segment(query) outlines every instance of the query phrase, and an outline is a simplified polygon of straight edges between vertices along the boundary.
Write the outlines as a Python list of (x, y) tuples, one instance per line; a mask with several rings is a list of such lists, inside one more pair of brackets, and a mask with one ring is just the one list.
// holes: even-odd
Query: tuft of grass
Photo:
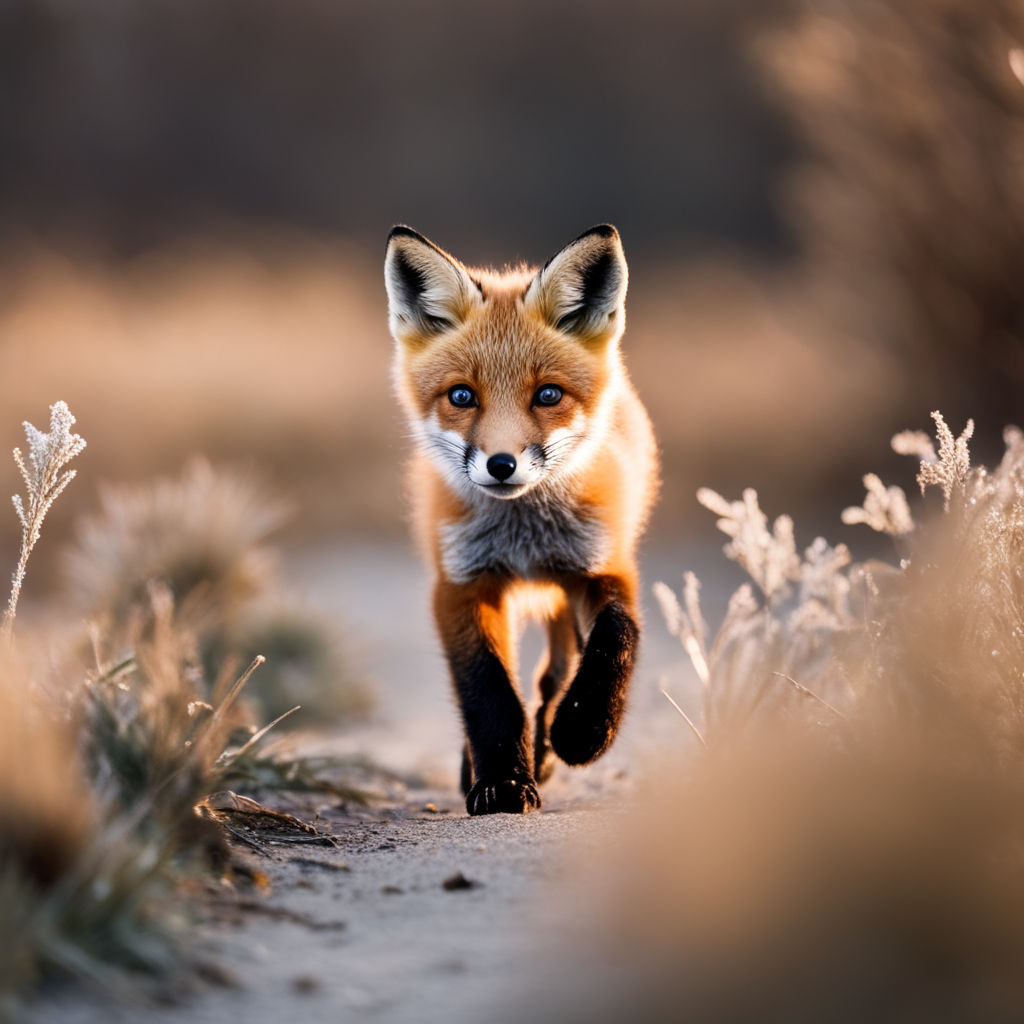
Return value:
[(261, 672), (246, 694), (260, 720), (275, 718), (298, 703), (304, 707), (298, 722), (332, 720), (367, 709), (369, 692), (356, 675), (332, 629), (285, 592), (277, 572), (278, 555), (269, 539), (288, 517), (289, 505), (250, 472), (229, 468), (215, 470), (205, 459), (193, 459), (178, 476), (135, 485), (108, 486), (102, 493), (100, 510), (78, 523), (76, 541), (66, 554), (66, 573), (71, 600), (83, 616), (101, 624), (114, 641), (128, 647), (151, 627), (150, 587), (155, 581), (171, 595), (179, 628), (194, 638), (197, 657), (207, 678), (213, 678), (226, 659), (236, 655), (250, 658), (260, 651), (267, 656), (269, 671)]
[(65, 555), (66, 575), (70, 599), (89, 617), (115, 623), (130, 623), (149, 605), (148, 584), (157, 579), (168, 588), (178, 606), (178, 616), (202, 631), (223, 630), (237, 620), (254, 597), (274, 586), (274, 556), (266, 540), (286, 520), (289, 507), (249, 473), (231, 469), (215, 471), (207, 460), (195, 457), (176, 478), (167, 477), (143, 484), (103, 487), (99, 512), (82, 518), (76, 528), (76, 542)]
[[(174, 630), (171, 604), (166, 592), (154, 591), (154, 635), (117, 664), (103, 665), (67, 695), (65, 706), (34, 691), (30, 681), (9, 672), (0, 683), (0, 706), (5, 710), (0, 783), (0, 936), (5, 948), (17, 950), (0, 971), (0, 1004), (54, 976), (71, 976), (119, 991), (128, 987), (127, 972), (157, 975), (181, 973), (203, 953), (185, 942), (186, 930), (195, 913), (195, 892), (183, 900), (185, 882), (228, 864), (221, 830), (196, 814), (196, 806), (210, 792), (222, 788), (231, 775), (222, 759), (238, 726), (231, 713), (239, 695), (261, 658), (233, 682), (225, 676), (215, 688), (215, 704), (204, 701), (189, 641)], [(38, 693), (34, 700), (14, 697), (17, 692)]]
[[(230, 876), (233, 863), (225, 822), (205, 808), (205, 797), (233, 786), (319, 790), (355, 800), (361, 796), (334, 764), (269, 755), (260, 747), (266, 734), (283, 716), (256, 731), (240, 704), (243, 689), (265, 658), (257, 653), (243, 672), (226, 639), (252, 609), (255, 596), (274, 584), (265, 536), (280, 519), (282, 506), (234, 474), (217, 475), (204, 463), (194, 463), (179, 482), (161, 481), (151, 488), (107, 493), (104, 514), (87, 522), (72, 563), (79, 580), (78, 600), (97, 614), (91, 629), (93, 666), (56, 654), (51, 635), (36, 643), (0, 644), (0, 947), (8, 952), (0, 964), (0, 1017), (43, 980), (68, 975), (121, 990), (138, 974), (176, 976), (197, 965), (204, 951), (190, 932), (203, 888), (198, 883), (213, 870)], [(45, 435), (26, 424), (30, 444), (28, 467), (16, 453), (29, 492), (26, 501), (14, 500), (25, 538), (3, 629), (9, 637), (28, 558), (48, 509), (74, 473), (63, 468), (85, 445), (65, 404), (51, 407), (51, 432)]]

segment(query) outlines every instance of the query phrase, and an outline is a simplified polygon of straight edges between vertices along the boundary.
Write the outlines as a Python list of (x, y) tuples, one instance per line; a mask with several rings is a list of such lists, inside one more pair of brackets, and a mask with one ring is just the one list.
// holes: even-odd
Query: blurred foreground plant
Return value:
[[(306, 761), (267, 756), (258, 748), (265, 734), (289, 712), (256, 732), (238, 712), (238, 698), (263, 656), (236, 678), (237, 658), (222, 646), (215, 675), (204, 662), (204, 647), (259, 586), (266, 557), (258, 542), (280, 511), (228, 477), (220, 480), (200, 464), (182, 489), (161, 483), (153, 500), (110, 497), (111, 516), (92, 523), (91, 544), (77, 556), (95, 591), (108, 597), (92, 632), (93, 669), (59, 656), (51, 636), (41, 637), (45, 657), (33, 663), (26, 654), (31, 644), (0, 644), (0, 950), (0, 1016), (39, 979), (65, 973), (116, 988), (125, 985), (124, 969), (164, 975), (199, 961), (195, 937), (186, 949), (186, 926), (195, 916), (201, 879), (213, 868), (226, 873), (242, 867), (228, 852), (224, 822), (205, 803), (206, 796), (245, 781), (263, 788), (315, 788), (356, 800), (360, 795), (337, 778), (319, 784)], [(74, 419), (63, 402), (51, 407), (51, 433), (43, 435), (28, 424), (30, 470), (15, 452), (28, 488), (28, 500), (15, 502), (25, 539), (3, 628), (9, 638), (28, 557), (49, 506), (74, 474), (62, 468), (86, 443), (69, 431)], [(172, 585), (182, 590), (185, 607), (179, 610)], [(218, 501), (197, 500), (213, 491)]]
[[(732, 503), (706, 488), (697, 493), (701, 503), (719, 515), (718, 527), (732, 539), (723, 550), (753, 578), (732, 596), (725, 618), (710, 647), (699, 599), (700, 581), (687, 572), (681, 602), (663, 582), (654, 588), (671, 631), (680, 638), (703, 685), (700, 735), (745, 728), (760, 715), (805, 712), (832, 726), (863, 711), (865, 699), (892, 701), (902, 694), (918, 697), (927, 680), (930, 701), (939, 700), (939, 682), (947, 696), (1002, 702), (1024, 739), (1024, 721), (1017, 718), (1024, 701), (1024, 578), (1024, 435), (1014, 427), (1005, 430), (1005, 456), (993, 472), (970, 466), (968, 443), (974, 422), (956, 439), (939, 413), (934, 412), (939, 450), (923, 432), (904, 431), (892, 439), (893, 450), (919, 458), (918, 482), (923, 496), (928, 486), (942, 489), (944, 516), (923, 525), (914, 521), (904, 490), (867, 473), (865, 504), (842, 511), (846, 524), (864, 524), (891, 537), (901, 560), (898, 567), (879, 561), (853, 564), (846, 545), (831, 546), (820, 536), (799, 556), (790, 519), (780, 515), (771, 529), (752, 489)], [(988, 723), (1001, 735), (1008, 719)]]
[(683, 773), (655, 786), (618, 851), (617, 871), (599, 883), (615, 891), (599, 956), (619, 963), (621, 988), (600, 987), (591, 1019), (668, 1021), (1005, 1022), (1024, 1017), (1024, 661), (1024, 433), (1007, 428), (1004, 457), (993, 471), (969, 465), (970, 422), (958, 438), (935, 412), (938, 446), (920, 431), (896, 435), (894, 449), (919, 458), (917, 484), (942, 491), (942, 502), (913, 518), (904, 491), (867, 476), (865, 504), (842, 513), (846, 523), (864, 523), (893, 537), (899, 564), (853, 563), (846, 549), (817, 540), (799, 556), (788, 518), (769, 525), (752, 491), (732, 503), (707, 490), (699, 495), (730, 539), (725, 549), (753, 578), (734, 595), (720, 630), (709, 642), (695, 577), (688, 575), (681, 600), (662, 584), (656, 589), (670, 627), (683, 642), (703, 686), (702, 712), (692, 724), (703, 740)]

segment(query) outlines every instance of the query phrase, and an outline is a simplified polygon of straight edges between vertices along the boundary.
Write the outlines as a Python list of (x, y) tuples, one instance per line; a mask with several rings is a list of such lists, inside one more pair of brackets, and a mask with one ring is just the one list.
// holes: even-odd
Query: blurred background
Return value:
[[(753, 485), (768, 516), (791, 513), (801, 548), (818, 533), (849, 544), (856, 559), (895, 555), (888, 539), (839, 522), (841, 508), (860, 503), (867, 470), (913, 491), (914, 463), (889, 451), (890, 436), (941, 409), (956, 436), (973, 416), (976, 461), (999, 459), (1003, 424), (1024, 421), (1024, 11), (1022, 0), (418, 0), (0, 0), (0, 574), (16, 564), (20, 526), (6, 497), (22, 489), (9, 450), (24, 443), (23, 419), (46, 430), (50, 404), (66, 400), (88, 445), (45, 525), (19, 608), (18, 635), (55, 608), (36, 661), (69, 688), (80, 679), (81, 619), (109, 623), (95, 644), (118, 728), (83, 736), (122, 755), (122, 732), (136, 744), (130, 764), (153, 762), (160, 813), (97, 820), (120, 851), (108, 860), (86, 844), (66, 734), (41, 735), (21, 677), (0, 663), (0, 803), (0, 838), (38, 877), (38, 850), (65, 843), (68, 863), (101, 864), (92, 883), (61, 887), (87, 954), (98, 935), (134, 933), (90, 924), (76, 896), (130, 892), (152, 900), (120, 866), (153, 863), (119, 838), (154, 821), (169, 845), (195, 843), (194, 794), (169, 751), (194, 762), (192, 707), (233, 654), (269, 656), (250, 688), (253, 725), (302, 704), (287, 726), (335, 730), (293, 748), (303, 756), (370, 754), (414, 789), (436, 787), (455, 809), (461, 735), (430, 621), (426, 572), (409, 548), (401, 474), (409, 446), (392, 390), (382, 261), (389, 227), (405, 221), (469, 264), (541, 263), (591, 224), (616, 223), (631, 267), (625, 357), (663, 449), (664, 486), (644, 555), (645, 584), (697, 570), (706, 617), (714, 623), (740, 576), (695, 491), (704, 484), (731, 498)], [(842, 1015), (815, 1014), (783, 973), (776, 1018), (761, 1005), (747, 1019), (872, 1019), (898, 971), (924, 972), (929, 1021), (985, 1019), (947, 998), (957, 962), (1015, 992), (1024, 940), (1018, 772), (996, 816), (973, 772), (997, 755), (1020, 764), (1019, 635), (1019, 508), (1005, 511), (1004, 549), (984, 561), (973, 605), (955, 588), (904, 600), (913, 642), (940, 634), (922, 658), (910, 642), (893, 667), (924, 707), (964, 663), (944, 656), (963, 622), (977, 633), (978, 712), (962, 716), (971, 768), (962, 778), (940, 750), (921, 792), (897, 773), (822, 774), (813, 755), (770, 735), (781, 772), (744, 738), (738, 774), (650, 805), (649, 824), (623, 827), (622, 869), (577, 898), (566, 888), (544, 909), (641, 954), (667, 936), (670, 1020), (678, 1020), (678, 936), (700, 936), (753, 896), (753, 917), (736, 916), (740, 958), (724, 987), (745, 996), (788, 950)], [(605, 761), (558, 782), (549, 808), (624, 791), (644, 757), (672, 766), (691, 738), (658, 688), (697, 717), (704, 691), (645, 586), (644, 654), (622, 738)], [(345, 907), (347, 953), (323, 975), (363, 999), (367, 958), (378, 955), (385, 1020), (397, 979), (420, 1005), (433, 984), (461, 992), (475, 980), (492, 1011), (496, 979), (534, 993), (503, 952), (439, 961), (437, 916), (419, 919), (430, 955), (417, 975), (401, 942), (359, 944), (358, 903), (376, 913), (375, 897)], [(134, 706), (115, 667), (120, 649), (146, 650), (144, 607), (169, 616), (173, 594), (178, 647), (160, 678), (133, 670)], [(237, 974), (275, 991), (314, 993), (265, 957)], [(567, 993), (564, 960), (523, 932)], [(743, 635), (775, 658), (776, 622)], [(604, 947), (578, 977), (591, 985), (613, 960)], [(841, 668), (825, 629), (807, 649)], [(519, 899), (487, 880), (497, 917)], [(869, 942), (850, 945), (841, 927), (847, 908)], [(42, 902), (44, 936), (62, 935)], [(481, 932), (440, 929), (465, 944)], [(113, 755), (92, 770), (105, 786)]]
[[(349, 0), (0, 0), (0, 453), (22, 442), (21, 419), (45, 428), (49, 403), (67, 400), (89, 445), (48, 529), (95, 505), (98, 484), (177, 472), (191, 453), (253, 465), (295, 503), (290, 540), (403, 535), (401, 468), (407, 447), (391, 391), (381, 257), (390, 225), (406, 221), (470, 264), (543, 260), (590, 224), (609, 220), (620, 228), (631, 268), (626, 358), (665, 452), (665, 487), (653, 532), (714, 531), (692, 495), (704, 483), (733, 496), (746, 484), (759, 488), (766, 511), (821, 519), (830, 536), (842, 536), (838, 509), (861, 498), (860, 474), (871, 468), (906, 486), (912, 471), (886, 448), (895, 429), (929, 426), (928, 411), (940, 407), (956, 433), (974, 415), (980, 455), (997, 453), (1002, 424), (1018, 419), (1024, 368), (1024, 84), (1024, 12), (1015, 0), (639, 0), (521, 0), (505, 5)], [(14, 563), (17, 520), (0, 514), (0, 563)], [(0, 494), (16, 490), (14, 464), (0, 457)], [(36, 586), (53, 549), (44, 545), (36, 561)]]

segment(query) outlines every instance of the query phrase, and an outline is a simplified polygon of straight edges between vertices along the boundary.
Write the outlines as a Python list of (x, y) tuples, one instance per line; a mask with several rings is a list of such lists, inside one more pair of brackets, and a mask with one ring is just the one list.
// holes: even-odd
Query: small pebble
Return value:
[(446, 891), (454, 891), (470, 889), (478, 887), (480, 883), (467, 879), (461, 871), (445, 879), (442, 883), (442, 888)]
[(322, 986), (320, 980), (316, 977), (312, 975), (298, 975), (291, 980), (292, 987), (298, 994), (309, 995), (314, 994), (320, 991)]

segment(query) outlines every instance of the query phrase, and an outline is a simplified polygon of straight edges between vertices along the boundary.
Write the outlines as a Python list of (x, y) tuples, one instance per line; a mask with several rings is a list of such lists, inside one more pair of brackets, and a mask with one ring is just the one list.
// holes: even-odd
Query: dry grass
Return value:
[(725, 552), (749, 570), (755, 586), (741, 589), (715, 639), (707, 640), (693, 580), (679, 601), (664, 587), (660, 599), (705, 683), (704, 707), (690, 710), (706, 744), (689, 743), (694, 754), (680, 775), (655, 787), (620, 847), (601, 957), (617, 959), (628, 984), (598, 993), (595, 1020), (618, 1020), (625, 1011), (644, 1020), (758, 1021), (1010, 1021), (1024, 1014), (1024, 758), (1024, 434), (1008, 429), (1004, 459), (992, 472), (968, 467), (969, 426), (957, 439), (937, 415), (938, 452), (922, 434), (898, 435), (896, 446), (921, 457), (917, 482), (943, 492), (908, 532), (906, 495), (871, 483), (872, 502), (851, 516), (891, 532), (903, 555), (898, 565), (852, 564), (847, 552), (817, 541), (800, 557), (787, 519), (770, 529), (752, 494), (737, 503), (703, 494), (730, 539)]
[(78, 520), (75, 542), (66, 557), (69, 596), (78, 610), (95, 619), (130, 620), (138, 604), (148, 605), (147, 584), (152, 579), (161, 579), (179, 604), (191, 600), (202, 605), (195, 618), (220, 629), (238, 617), (251, 600), (274, 587), (274, 559), (267, 539), (284, 524), (288, 507), (252, 474), (227, 469), (215, 472), (208, 462), (196, 459), (179, 475), (132, 486), (103, 487), (100, 512)]
[(78, 520), (75, 543), (67, 550), (65, 562), (68, 602), (77, 615), (99, 625), (113, 651), (132, 648), (151, 628), (151, 586), (157, 580), (173, 601), (176, 629), (193, 637), (204, 676), (210, 680), (231, 657), (249, 660), (261, 653), (271, 662), (246, 691), (247, 702), (256, 704), (255, 719), (270, 720), (301, 703), (304, 711), (295, 721), (310, 727), (367, 709), (370, 694), (350, 666), (335, 628), (313, 614), (284, 589), (279, 577), (279, 553), (270, 540), (291, 513), (286, 503), (252, 471), (224, 468), (215, 471), (206, 460), (194, 459), (177, 475), (135, 485), (107, 486), (101, 490), (101, 511)]
[[(207, 795), (243, 784), (249, 791), (314, 788), (353, 800), (360, 796), (333, 764), (271, 756), (259, 746), (268, 728), (255, 730), (240, 702), (241, 692), (265, 658), (260, 653), (240, 675), (237, 647), (253, 642), (261, 629), (285, 631), (273, 644), (286, 653), (280, 674), (320, 673), (305, 679), (306, 691), (326, 681), (335, 694), (346, 691), (336, 650), (317, 625), (293, 607), (286, 620), (255, 617), (261, 595), (284, 600), (272, 571), (266, 534), (280, 521), (281, 506), (250, 480), (196, 463), (179, 480), (106, 493), (103, 512), (85, 522), (69, 565), (78, 582), (74, 599), (58, 606), (54, 628), (35, 638), (9, 613), (0, 654), (0, 945), (9, 952), (0, 966), (0, 1015), (43, 980), (66, 974), (117, 989), (128, 986), (129, 972), (176, 976), (201, 962), (205, 951), (187, 936), (203, 891), (201, 881), (215, 871), (230, 879), (232, 864), (221, 820), (199, 808)], [(27, 427), (32, 445), (27, 497), (17, 511), (33, 545), (52, 499), (66, 480), (60, 473), (69, 453), (67, 429), (46, 435)], [(59, 623), (91, 618), (91, 646)], [(65, 427), (74, 422), (62, 402), (52, 408)], [(14, 589), (22, 583), (29, 545), (20, 561)], [(333, 712), (355, 705), (348, 686), (348, 701), (334, 700)], [(280, 683), (265, 704), (283, 699)]]
[(3, 676), (5, 773), (0, 780), (0, 803), (6, 811), (0, 841), (0, 934), (17, 955), (6, 959), (0, 979), (0, 1009), (16, 1005), (19, 998), (46, 980), (70, 977), (122, 992), (133, 985), (129, 975), (180, 976), (213, 952), (188, 939), (188, 927), (196, 918), (201, 887), (185, 883), (230, 869), (227, 849), (219, 829), (197, 815), (196, 806), (209, 792), (224, 788), (231, 776), (223, 758), (237, 724), (230, 712), (249, 672), (221, 691), (214, 707), (198, 698), (194, 663), (188, 656), (188, 642), (175, 633), (167, 594), (155, 596), (156, 627), (152, 641), (140, 645), (134, 658), (93, 675), (69, 694), (68, 708), (55, 707), (53, 698), (25, 699), (32, 680), (10, 673)]

